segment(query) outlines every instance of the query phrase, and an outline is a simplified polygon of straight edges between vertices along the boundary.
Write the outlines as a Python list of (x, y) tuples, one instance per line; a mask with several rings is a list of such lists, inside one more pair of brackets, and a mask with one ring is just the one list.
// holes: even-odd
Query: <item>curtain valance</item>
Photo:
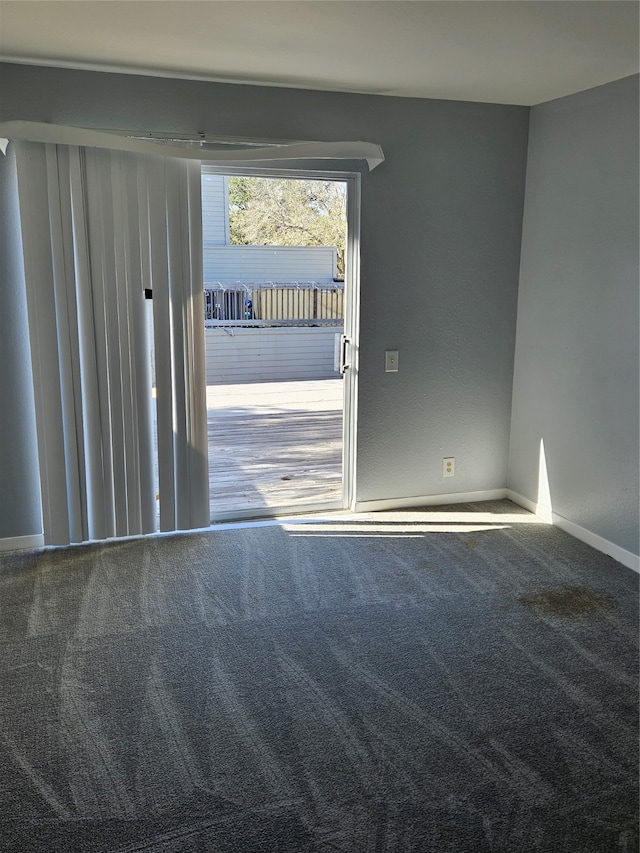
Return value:
[(381, 147), (374, 143), (359, 141), (299, 142), (279, 144), (235, 150), (214, 150), (168, 141), (155, 141), (151, 139), (142, 139), (119, 132), (103, 131), (61, 125), (24, 121), (0, 122), (0, 148), (6, 147), (6, 140), (61, 144), (124, 151), (141, 154), (191, 159), (229, 166), (281, 165), (294, 160), (365, 160), (370, 171), (384, 161), (384, 155)]

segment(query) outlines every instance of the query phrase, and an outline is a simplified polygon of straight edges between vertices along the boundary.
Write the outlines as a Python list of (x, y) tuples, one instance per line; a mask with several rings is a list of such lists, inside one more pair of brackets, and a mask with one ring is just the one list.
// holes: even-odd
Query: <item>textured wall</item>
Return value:
[[(529, 108), (278, 89), (6, 65), (0, 67), (0, 119), (25, 119), (99, 127), (298, 139), (363, 139), (383, 145), (387, 159), (375, 172), (363, 176), (362, 195), (359, 423), (356, 491), (358, 500), (386, 499), (498, 488), (506, 485), (517, 291)], [(384, 349), (400, 349), (400, 373), (384, 374)], [(456, 477), (442, 481), (441, 458), (452, 455), (457, 458)]]
[(35, 418), (28, 338), (28, 321), (19, 223), (16, 217), (17, 195), (15, 157), (10, 146), (7, 157), (0, 155), (0, 539), (40, 534), (42, 530), (40, 508)]
[(540, 439), (544, 441), (552, 509), (559, 515), (638, 555), (638, 386), (638, 230), (638, 77), (632, 77), (532, 109), (523, 238), (514, 385), (510, 472), (510, 487), (530, 499), (537, 500)]

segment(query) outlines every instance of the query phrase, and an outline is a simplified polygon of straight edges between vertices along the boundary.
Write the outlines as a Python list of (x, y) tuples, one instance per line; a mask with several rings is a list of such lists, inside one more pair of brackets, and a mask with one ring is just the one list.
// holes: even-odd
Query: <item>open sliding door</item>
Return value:
[[(341, 509), (351, 505), (354, 487), (359, 261), (359, 174), (297, 171), (222, 172), (206, 165), (203, 169), (203, 241), (205, 304), (205, 333), (211, 517), (214, 521)], [(279, 227), (284, 220), (303, 229), (293, 218), (306, 203), (320, 211), (319, 217), (332, 215), (334, 202), (341, 202), (342, 244), (318, 245), (323, 236), (297, 242)], [(267, 202), (275, 204), (270, 213)]]

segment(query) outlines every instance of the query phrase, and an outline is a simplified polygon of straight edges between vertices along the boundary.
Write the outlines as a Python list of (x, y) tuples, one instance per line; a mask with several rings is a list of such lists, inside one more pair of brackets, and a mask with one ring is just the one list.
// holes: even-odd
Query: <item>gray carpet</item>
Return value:
[(1, 556), (0, 566), (0, 850), (33, 851), (277, 853), (375, 853), (527, 851), (632, 853), (638, 849), (638, 575), (554, 528), (528, 523), (532, 518), (509, 502), (450, 507), (451, 513), (476, 512), (475, 523), (456, 515), (443, 525), (442, 509), (355, 517), (351, 522), (239, 529)]

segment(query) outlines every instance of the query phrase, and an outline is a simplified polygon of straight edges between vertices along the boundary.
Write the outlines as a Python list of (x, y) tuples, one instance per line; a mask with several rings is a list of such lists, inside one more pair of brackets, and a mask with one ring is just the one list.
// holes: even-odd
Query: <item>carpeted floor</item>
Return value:
[(380, 513), (336, 522), (256, 527), (0, 556), (0, 850), (32, 853), (212, 851), (216, 853), (462, 853), (548, 851), (553, 853), (630, 852), (638, 850), (638, 575), (505, 501), (412, 512)]

